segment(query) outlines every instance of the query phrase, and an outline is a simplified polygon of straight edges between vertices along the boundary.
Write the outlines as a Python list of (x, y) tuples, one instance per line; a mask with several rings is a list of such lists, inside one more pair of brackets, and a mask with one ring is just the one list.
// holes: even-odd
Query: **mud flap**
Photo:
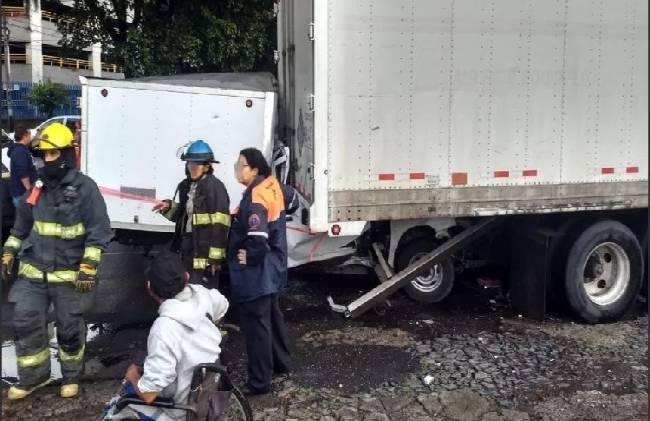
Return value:
[(537, 320), (544, 320), (546, 313), (547, 280), (551, 272), (551, 242), (558, 233), (547, 229), (524, 229), (519, 230), (513, 237), (510, 272), (510, 297), (512, 307), (524, 316)]

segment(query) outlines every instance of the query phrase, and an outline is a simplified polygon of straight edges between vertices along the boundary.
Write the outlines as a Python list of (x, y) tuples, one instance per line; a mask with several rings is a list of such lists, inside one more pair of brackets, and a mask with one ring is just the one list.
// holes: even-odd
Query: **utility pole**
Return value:
[(6, 80), (5, 84), (6, 88), (5, 92), (7, 100), (8, 118), (8, 125), (9, 123), (8, 131), (12, 132), (14, 129), (14, 124), (13, 105), (11, 95), (13, 89), (11, 81), (10, 68), (10, 52), (9, 41), (10, 31), (8, 27), (6, 18), (3, 14), (2, 19), (2, 35), (4, 46), (4, 67), (6, 76)]

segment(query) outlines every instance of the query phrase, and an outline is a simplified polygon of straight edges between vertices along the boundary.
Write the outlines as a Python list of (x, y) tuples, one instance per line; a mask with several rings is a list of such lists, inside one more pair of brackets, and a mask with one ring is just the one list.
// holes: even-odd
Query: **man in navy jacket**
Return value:
[(8, 146), (8, 156), (10, 159), (10, 193), (13, 199), (15, 207), (21, 198), (37, 179), (37, 171), (34, 164), (33, 157), (29, 148), (31, 141), (31, 132), (24, 126), (18, 126), (15, 132), (15, 142)]

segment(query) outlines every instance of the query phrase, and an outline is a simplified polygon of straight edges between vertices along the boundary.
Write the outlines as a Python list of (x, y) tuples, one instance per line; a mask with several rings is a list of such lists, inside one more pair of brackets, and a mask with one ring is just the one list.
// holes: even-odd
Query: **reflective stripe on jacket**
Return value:
[(49, 273), (58, 274), (47, 277), (49, 281), (73, 281), (81, 263), (85, 263), (95, 267), (99, 264), (102, 254), (106, 249), (112, 236), (110, 223), (105, 202), (95, 182), (77, 170), (72, 168), (54, 189), (44, 185), (34, 207), (23, 200), (16, 210), (16, 219), (10, 235), (4, 246), (4, 250), (17, 254), (21, 263), (21, 272), (29, 278), (35, 278), (35, 273)]
[[(267, 178), (258, 177), (245, 191), (239, 207), (234, 213), (231, 227), (228, 250), (228, 264), (230, 275), (232, 298), (235, 302), (251, 301), (262, 296), (279, 292), (285, 286), (287, 279), (287, 248), (285, 202), (282, 188), (275, 177), (271, 176)], [(239, 249), (246, 249), (246, 265), (240, 265), (237, 255)]]
[[(221, 264), (226, 256), (226, 249), (228, 242), (228, 234), (230, 223), (230, 201), (226, 187), (219, 179), (212, 174), (208, 174), (197, 182), (193, 205), (192, 226), (192, 237), (194, 244), (193, 268), (197, 270), (203, 270), (210, 264)], [(178, 185), (179, 202), (169, 200), (170, 208), (163, 216), (176, 224), (176, 242), (180, 241), (180, 236), (184, 233), (187, 216), (186, 207), (191, 183), (191, 179), (187, 178)]]

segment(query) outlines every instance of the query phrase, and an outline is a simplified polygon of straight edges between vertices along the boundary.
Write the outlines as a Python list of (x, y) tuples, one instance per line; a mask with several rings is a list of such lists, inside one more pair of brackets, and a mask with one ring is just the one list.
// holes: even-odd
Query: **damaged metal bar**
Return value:
[(380, 248), (379, 243), (373, 243), (372, 247), (375, 253), (377, 260), (379, 263), (374, 266), (375, 273), (376, 273), (381, 283), (387, 282), (391, 278), (395, 275), (394, 271), (392, 269), (388, 264), (386, 260), (383, 255), (382, 251)]
[(337, 304), (328, 296), (328, 301), (333, 311), (345, 314), (349, 318), (355, 318), (362, 314), (403, 287), (409, 282), (424, 273), (433, 266), (450, 255), (466, 246), (473, 241), (495, 228), (503, 220), (501, 216), (485, 219), (466, 229), (456, 236), (445, 242), (425, 257), (409, 266), (397, 274), (351, 303), (347, 306)]

